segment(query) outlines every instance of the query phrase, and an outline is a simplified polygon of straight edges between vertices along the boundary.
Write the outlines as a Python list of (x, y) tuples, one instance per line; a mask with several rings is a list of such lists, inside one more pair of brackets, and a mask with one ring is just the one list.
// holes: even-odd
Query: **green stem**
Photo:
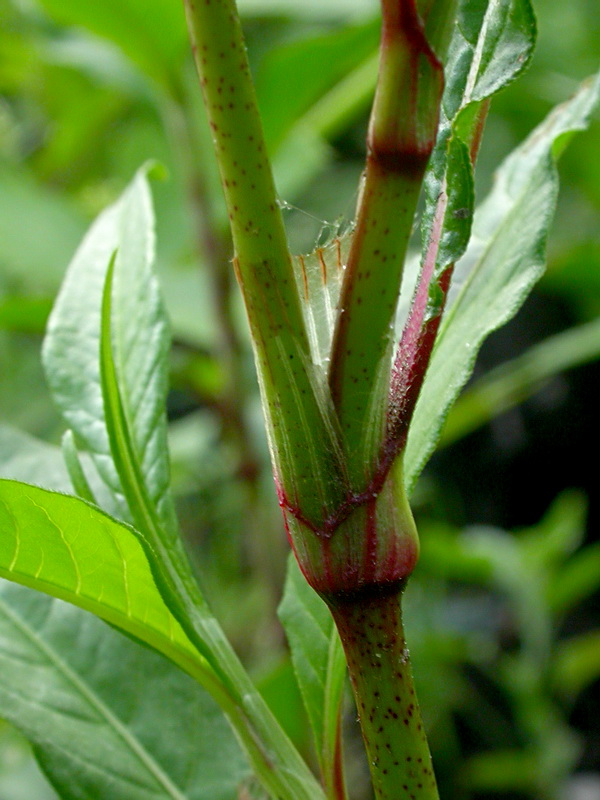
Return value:
[[(247, 482), (252, 494), (260, 469), (259, 458), (253, 447), (244, 415), (245, 401), (244, 384), (238, 379), (243, 370), (242, 344), (232, 315), (231, 298), (233, 278), (229, 264), (231, 247), (227, 233), (222, 231), (211, 202), (211, 176), (207, 157), (198, 158), (197, 154), (204, 144), (193, 114), (185, 80), (173, 80), (170, 92), (163, 99), (163, 116), (172, 138), (187, 184), (186, 188), (194, 225), (198, 253), (210, 279), (217, 326), (217, 355), (224, 368), (224, 384), (215, 407), (220, 416), (224, 431), (236, 443), (240, 460), (238, 472), (243, 481)], [(208, 132), (204, 138), (208, 140)]]
[(318, 394), (316, 371), (311, 361), (307, 333), (264, 139), (238, 15), (234, 0), (185, 0), (188, 24), (226, 201), (235, 251), (234, 264), (248, 315), (277, 481), (287, 496), (301, 504), (306, 515), (316, 521), (339, 504), (341, 491), (339, 449), (334, 426)]
[(414, 687), (408, 651), (405, 643), (400, 602), (402, 583), (379, 589), (374, 589), (328, 600), (345, 650), (369, 762), (376, 800), (438, 800), (438, 793), (429, 750)]
[(364, 181), (361, 191), (355, 231), (346, 269), (333, 345), (329, 383), (348, 448), (348, 469), (352, 485), (359, 488), (365, 485), (375, 470), (380, 446), (385, 434), (386, 397), (390, 374), (391, 331), (402, 275), (404, 259), (425, 169), (435, 141), (443, 80), (442, 66), (427, 39), (414, 0), (382, 0), (383, 19), (379, 75), (367, 142), (368, 154)]

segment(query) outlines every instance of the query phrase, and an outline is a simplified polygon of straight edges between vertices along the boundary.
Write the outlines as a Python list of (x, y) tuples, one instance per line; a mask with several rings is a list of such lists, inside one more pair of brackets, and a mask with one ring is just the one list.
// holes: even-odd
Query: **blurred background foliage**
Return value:
[[(4, 474), (44, 482), (44, 463), (28, 461), (28, 435), (56, 445), (62, 428), (44, 385), (39, 354), (46, 318), (65, 269), (90, 219), (119, 194), (141, 163), (154, 158), (166, 166), (167, 179), (155, 184), (159, 267), (173, 327), (172, 390), (169, 403), (173, 475), (181, 520), (208, 596), (278, 716), (303, 751), (310, 753), (307, 726), (275, 609), (281, 594), (287, 549), (275, 500), (243, 312), (230, 275), (226, 218), (195, 80), (180, 4), (171, 0), (0, 0), (0, 444)], [(548, 271), (517, 318), (484, 345), (473, 380), (450, 416), (440, 448), (412, 498), (423, 542), (422, 562), (407, 592), (407, 623), (417, 679), (443, 798), (600, 799), (600, 543), (598, 539), (596, 390), (600, 385), (600, 123), (597, 118), (589, 131), (578, 136), (561, 161), (562, 193), (550, 242)], [(293, 249), (304, 253), (339, 232), (353, 215), (375, 75), (378, 28), (376, 0), (239, 0), (276, 180)], [(597, 69), (600, 22), (596, 0), (536, 0), (540, 39), (531, 69), (493, 102), (481, 153), (477, 187), (480, 198), (490, 186), (495, 166), (557, 102), (568, 97), (582, 78)], [(17, 733), (0, 722), (0, 800), (47, 800), (54, 796)], [(348, 768), (356, 798), (369, 797), (358, 730), (348, 698)]]

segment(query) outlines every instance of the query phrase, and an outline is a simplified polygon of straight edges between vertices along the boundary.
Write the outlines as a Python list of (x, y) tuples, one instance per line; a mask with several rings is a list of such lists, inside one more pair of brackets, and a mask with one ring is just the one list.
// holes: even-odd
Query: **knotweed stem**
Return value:
[(438, 800), (438, 792), (425, 732), (414, 687), (409, 655), (405, 643), (401, 607), (401, 597), (405, 582), (401, 581), (354, 593), (325, 598), (333, 614), (346, 654), (375, 793), (376, 800)]

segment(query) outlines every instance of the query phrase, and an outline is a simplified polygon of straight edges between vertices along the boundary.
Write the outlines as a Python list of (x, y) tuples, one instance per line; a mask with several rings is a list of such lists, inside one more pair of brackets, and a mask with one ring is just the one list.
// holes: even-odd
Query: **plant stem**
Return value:
[[(248, 314), (276, 474), (280, 485), (302, 504), (308, 515), (321, 519), (324, 501), (337, 504), (337, 471), (331, 464), (331, 449), (326, 446), (332, 434), (316, 396), (307, 335), (264, 140), (238, 14), (233, 0), (184, 0), (188, 25), (227, 205), (235, 253), (234, 264)], [(285, 800), (314, 800), (325, 797), (321, 788), (274, 719), (242, 667), (215, 619), (208, 613), (195, 585), (180, 564), (171, 564), (171, 581), (184, 606), (181, 615), (194, 641), (204, 641), (218, 664), (242, 717), (237, 723), (232, 720), (240, 733), (247, 729), (246, 749), (263, 784), (274, 798)], [(310, 447), (311, 434), (322, 444), (322, 451)], [(257, 753), (248, 745), (255, 741)]]
[(192, 112), (185, 79), (173, 80), (169, 94), (164, 97), (163, 114), (181, 163), (196, 236), (196, 243), (201, 262), (207, 270), (211, 283), (218, 334), (217, 355), (224, 368), (225, 381), (214, 409), (219, 413), (224, 430), (233, 440), (239, 452), (238, 473), (253, 495), (260, 468), (259, 458), (253, 447), (244, 415), (245, 401), (244, 385), (238, 378), (243, 372), (243, 355), (241, 341), (232, 316), (231, 303), (232, 275), (229, 262), (231, 246), (228, 234), (221, 231), (210, 201), (210, 176), (206, 158), (198, 158), (196, 154), (206, 144), (199, 135)]
[(354, 488), (361, 488), (373, 474), (381, 442), (385, 434), (386, 395), (390, 369), (391, 325), (395, 312), (406, 250), (424, 172), (435, 141), (443, 79), (442, 65), (427, 40), (414, 0), (382, 0), (383, 18), (379, 75), (368, 135), (366, 171), (360, 197), (355, 231), (346, 269), (333, 345), (329, 380), (333, 399), (348, 447), (348, 471)]
[[(400, 594), (418, 557), (418, 540), (402, 488), (400, 450), (388, 423), (388, 391), (391, 369), (391, 329), (402, 277), (403, 265), (424, 173), (436, 139), (443, 84), (443, 62), (455, 16), (456, 0), (382, 0), (383, 19), (379, 75), (368, 135), (366, 171), (360, 197), (356, 225), (341, 293), (340, 310), (334, 335), (329, 383), (344, 438), (348, 473), (356, 506), (347, 523), (355, 530), (349, 535), (341, 528), (332, 530), (328, 552), (341, 548), (346, 554), (346, 572), (324, 575), (330, 585), (340, 585), (343, 576), (347, 588), (321, 592), (331, 610), (344, 645), (377, 800), (437, 800), (438, 796), (430, 755), (414, 689), (402, 624)], [(425, 347), (416, 332), (413, 347), (424, 355), (415, 368), (424, 372), (438, 328), (427, 328)], [(365, 543), (361, 568), (352, 568), (350, 557), (361, 540)], [(410, 383), (402, 387), (401, 404), (414, 404)], [(385, 487), (393, 490), (386, 502)]]
[(405, 644), (401, 608), (401, 595), (404, 583), (400, 582), (329, 600), (329, 605), (339, 631), (346, 655), (377, 800), (438, 800), (437, 788), (426, 737), (414, 688), (409, 655)]
[(188, 24), (226, 201), (235, 250), (234, 264), (248, 314), (276, 476), (279, 486), (302, 505), (305, 514), (316, 521), (339, 504), (341, 490), (339, 452), (334, 427), (317, 395), (316, 372), (309, 355), (310, 349), (280, 209), (278, 204), (237, 11), (233, 0), (185, 0)]
[[(403, 492), (400, 460), (380, 462), (385, 445), (387, 400), (391, 363), (390, 327), (396, 307), (405, 253), (424, 172), (435, 140), (443, 81), (442, 64), (431, 46), (447, 40), (456, 0), (382, 0), (383, 24), (379, 77), (369, 132), (367, 165), (332, 348), (329, 384), (334, 409), (330, 408), (309, 356), (308, 338), (264, 143), (237, 12), (233, 0), (185, 0), (193, 47), (223, 183), (236, 254), (234, 264), (248, 312), (267, 421), (280, 501), (297, 557), (309, 581), (327, 600), (342, 636), (359, 708), (377, 799), (398, 798), (398, 775), (406, 797), (433, 800), (437, 794), (406, 655), (398, 595), (417, 558), (418, 546), (414, 524)], [(240, 676), (227, 674), (237, 688)]]

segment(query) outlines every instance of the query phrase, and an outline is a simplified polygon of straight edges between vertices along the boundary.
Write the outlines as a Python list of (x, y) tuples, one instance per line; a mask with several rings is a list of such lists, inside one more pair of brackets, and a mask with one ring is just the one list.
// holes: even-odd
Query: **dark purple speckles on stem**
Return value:
[[(400, 609), (400, 587), (390, 587), (388, 592), (370, 593), (365, 596), (328, 598), (345, 650), (371, 769), (377, 800), (398, 800), (403, 797), (425, 800), (437, 800), (437, 788), (414, 688), (408, 653), (405, 646)], [(402, 795), (398, 794), (398, 787), (402, 787)]]

